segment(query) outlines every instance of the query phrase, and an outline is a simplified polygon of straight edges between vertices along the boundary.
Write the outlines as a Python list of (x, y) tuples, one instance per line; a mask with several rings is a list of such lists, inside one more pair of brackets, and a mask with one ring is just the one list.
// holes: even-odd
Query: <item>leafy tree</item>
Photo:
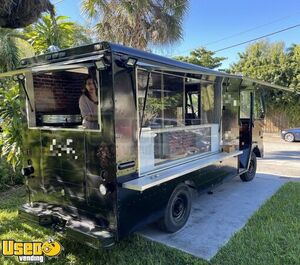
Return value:
[(292, 46), (288, 48), (287, 53), (289, 65), (289, 69), (288, 70), (287, 75), (290, 76), (290, 85), (288, 85), (292, 88), (294, 88), (299, 91), (300, 91), (300, 63), (299, 65), (300, 59), (300, 45), (293, 44)]
[(38, 22), (28, 27), (24, 31), (24, 33), (29, 42), (35, 50), (37, 54), (42, 54), (40, 53), (46, 52), (49, 46), (53, 45), (57, 46), (61, 48), (68, 48), (73, 46), (74, 41), (73, 36), (75, 28), (75, 24), (66, 20), (70, 17), (64, 16), (60, 16), (52, 17), (49, 15), (44, 15)]
[(141, 0), (137, 1), (131, 0), (82, 0), (82, 6), (83, 10), (90, 18), (99, 21), (96, 25), (96, 31), (102, 40), (110, 41), (137, 48), (145, 49), (151, 45), (161, 45), (174, 43), (182, 38), (182, 21), (188, 7), (188, 0), (163, 0), (159, 1), (149, 0)]
[(2, 0), (0, 7), (0, 27), (5, 28), (22, 28), (38, 20), (42, 12), (49, 12), (54, 17), (54, 7), (49, 0)]
[(7, 158), (7, 160), (13, 167), (14, 170), (18, 165), (20, 161), (21, 153), (20, 148), (22, 145), (22, 139), (24, 123), (24, 119), (25, 115), (22, 111), (22, 104), (20, 99), (19, 90), (19, 86), (12, 81), (6, 81), (2, 87), (0, 91), (0, 96), (1, 100), (0, 105), (0, 117), (2, 120), (1, 126), (3, 131), (1, 135), (1, 140), (0, 144), (1, 148), (1, 155)]
[[(233, 73), (242, 73), (243, 75), (264, 81), (287, 87), (300, 91), (300, 68), (299, 64), (300, 56), (300, 45), (293, 45), (286, 50), (283, 42), (270, 43), (266, 41), (261, 41), (248, 46), (245, 52), (239, 54), (240, 58), (238, 62), (231, 65), (230, 70)], [(264, 90), (267, 107), (274, 112), (281, 112), (286, 113), (292, 126), (300, 123), (300, 102), (299, 97), (292, 93), (266, 89)]]
[(94, 35), (92, 30), (79, 24), (75, 23), (74, 22), (74, 27), (72, 36), (73, 44), (72, 46), (74, 47), (84, 45), (90, 44), (94, 42), (93, 39), (93, 35)]
[[(1, 129), (0, 138), (0, 189), (8, 183), (13, 184), (20, 182), (21, 179), (18, 167), (20, 163), (21, 157), (20, 149), (22, 141), (23, 129), (21, 120), (24, 116), (21, 110), (21, 102), (19, 99), (19, 90), (17, 84), (10, 80), (1, 80), (0, 87), (0, 125)], [(34, 53), (32, 48), (29, 43), (24, 40), (24, 36), (18, 31), (10, 29), (6, 29), (0, 28), (0, 72), (9, 71), (15, 69), (18, 65), (20, 57), (25, 57), (32, 56)]]
[[(0, 28), (0, 71), (3, 72), (15, 69), (18, 65), (20, 58), (34, 56), (34, 49), (39, 53), (46, 51), (50, 45), (56, 45), (65, 48), (75, 45), (80, 45), (92, 42), (86, 29), (79, 25), (65, 20), (68, 18), (63, 16), (53, 17), (49, 15), (45, 15), (35, 24), (30, 26), (23, 31)], [(24, 132), (23, 124), (25, 115), (22, 104), (25, 100), (19, 98), (23, 95), (19, 93), (19, 88), (17, 84), (11, 80), (1, 80), (0, 89), (0, 120), (2, 132), (0, 136), (0, 166), (0, 186), (8, 180), (12, 184), (18, 180), (18, 167), (22, 158), (22, 136)], [(12, 167), (14, 174), (7, 178), (7, 169), (4, 173), (2, 168), (8, 168)], [(31, 46), (26, 40), (29, 39)]]
[(31, 25), (24, 29), (24, 34), (28, 41), (33, 47), (37, 54), (40, 54), (46, 52), (50, 45), (54, 45), (60, 48), (68, 48), (92, 43), (93, 42), (91, 30), (81, 25), (74, 22), (68, 21), (69, 17), (65, 16), (60, 16), (52, 17), (49, 15), (44, 15), (36, 24)]
[(280, 85), (289, 86), (290, 84), (290, 77), (287, 72), (289, 65), (287, 55), (284, 49), (284, 43), (282, 42), (272, 43), (272, 44), (266, 41), (261, 41), (249, 46), (245, 52), (238, 54), (240, 58), (239, 61), (231, 66), (231, 72), (235, 72), (242, 73), (250, 77)]
[(2, 72), (11, 70), (16, 68), (18, 64), (19, 60), (19, 51), (17, 46), (16, 39), (20, 37), (20, 35), (17, 31), (9, 29), (4, 29), (0, 28), (0, 71)]
[(21, 183), (23, 179), (20, 172), (20, 162), (22, 159), (22, 138), (24, 134), (24, 120), (25, 114), (23, 110), (23, 102), (25, 101), (20, 99), (19, 86), (11, 80), (1, 80), (0, 91), (0, 119), (1, 123), (0, 146), (0, 190), (8, 184), (12, 185)]
[(189, 56), (179, 56), (175, 57), (175, 59), (181, 61), (190, 63), (210, 68), (212, 69), (217, 68), (221, 66), (223, 61), (227, 58), (223, 57), (214, 57), (215, 53), (206, 49), (202, 47), (192, 51)]

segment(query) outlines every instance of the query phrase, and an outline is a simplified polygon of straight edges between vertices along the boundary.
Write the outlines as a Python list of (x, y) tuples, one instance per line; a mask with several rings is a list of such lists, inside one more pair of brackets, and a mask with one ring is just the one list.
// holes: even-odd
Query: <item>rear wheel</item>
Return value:
[(249, 181), (253, 180), (254, 176), (255, 177), (257, 166), (257, 161), (256, 156), (253, 151), (251, 154), (251, 155), (249, 167), (247, 172), (240, 175), (241, 180), (246, 182)]
[(179, 184), (174, 190), (169, 200), (163, 216), (161, 220), (158, 223), (159, 228), (167, 232), (172, 233), (176, 232), (183, 227), (186, 223), (189, 217), (191, 209), (191, 202), (192, 198), (190, 189), (187, 185), (183, 184)]
[(288, 133), (284, 135), (284, 140), (288, 142), (293, 142), (295, 139), (294, 135), (292, 133)]

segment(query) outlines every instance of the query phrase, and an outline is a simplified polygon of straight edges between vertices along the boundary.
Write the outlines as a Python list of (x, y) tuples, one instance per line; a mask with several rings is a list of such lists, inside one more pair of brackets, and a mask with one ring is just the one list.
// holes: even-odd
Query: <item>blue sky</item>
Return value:
[[(184, 20), (183, 27), (184, 31), (183, 40), (169, 47), (165, 47), (161, 49), (155, 48), (154, 52), (170, 57), (177, 55), (188, 55), (190, 51), (198, 47), (203, 46), (213, 51), (235, 44), (245, 41), (298, 24), (300, 24), (300, 0), (273, 1), (269, 0), (229, 0), (225, 1), (209, 0), (191, 0), (188, 12)], [(68, 15), (71, 19), (83, 24), (87, 21), (81, 13), (80, 6), (80, 1), (68, 0), (52, 0), (53, 3), (60, 2), (56, 6), (58, 14)], [(284, 41), (287, 47), (293, 43), (300, 43), (300, 26), (288, 31), (280, 33), (276, 35), (268, 37), (269, 42)], [(223, 63), (222, 67), (226, 67), (230, 64), (238, 60), (238, 52), (243, 52), (249, 43), (241, 46), (226, 50), (216, 53), (217, 56), (223, 56), (229, 58)], [(240, 33), (253, 28), (257, 29), (241, 34)], [(239, 35), (229, 38), (226, 37), (238, 34)], [(227, 38), (221, 41), (218, 40)]]

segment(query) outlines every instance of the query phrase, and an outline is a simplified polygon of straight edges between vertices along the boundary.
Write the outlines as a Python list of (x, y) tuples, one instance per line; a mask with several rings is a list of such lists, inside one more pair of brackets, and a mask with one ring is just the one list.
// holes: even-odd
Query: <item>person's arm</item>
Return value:
[(86, 115), (85, 118), (87, 121), (91, 121), (94, 122), (98, 121), (98, 119), (97, 115), (93, 115), (89, 114), (91, 115)]
[(79, 102), (79, 106), (81, 113), (82, 116), (85, 120), (94, 122), (98, 121), (98, 116), (92, 113), (91, 109), (88, 104), (89, 104), (87, 97), (83, 95), (82, 97), (81, 95)]

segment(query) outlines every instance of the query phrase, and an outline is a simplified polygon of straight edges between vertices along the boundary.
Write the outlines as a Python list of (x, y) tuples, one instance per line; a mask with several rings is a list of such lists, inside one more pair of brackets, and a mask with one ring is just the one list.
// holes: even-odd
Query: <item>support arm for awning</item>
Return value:
[(243, 80), (255, 83), (255, 84), (270, 88), (274, 89), (288, 92), (292, 93), (296, 93), (296, 94), (300, 95), (300, 92), (298, 92), (290, 88), (281, 86), (279, 85), (273, 84), (259, 80), (254, 79), (252, 78), (246, 77), (242, 77)]

